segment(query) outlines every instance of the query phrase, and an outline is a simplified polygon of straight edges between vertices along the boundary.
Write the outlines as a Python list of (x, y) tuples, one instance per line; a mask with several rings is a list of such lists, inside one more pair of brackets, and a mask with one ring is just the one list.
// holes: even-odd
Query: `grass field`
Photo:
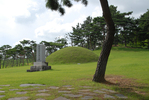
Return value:
[[(21, 84), (31, 83), (44, 84), (48, 87), (49, 86), (56, 86), (71, 85), (79, 89), (79, 86), (90, 86), (98, 88), (106, 88), (114, 90), (119, 92), (125, 95), (131, 100), (146, 100), (144, 99), (148, 100), (149, 98), (149, 52), (148, 50), (136, 49), (127, 48), (113, 47), (109, 58), (106, 73), (106, 79), (112, 84), (108, 84), (98, 83), (92, 82), (92, 78), (95, 72), (97, 62), (88, 63), (80, 64), (70, 64), (52, 65), (52, 70), (43, 71), (37, 72), (27, 72), (25, 71), (31, 67), (29, 66), (17, 67), (2, 69), (0, 69), (0, 85), (10, 84), (11, 87), (6, 87), (1, 90), (9, 91), (9, 88), (23, 88), (18, 86)], [(11, 97), (12, 95), (15, 96), (15, 95), (16, 94), (13, 92), (6, 94), (6, 96), (4, 99)], [(100, 50), (94, 51), (98, 56), (100, 54)], [(33, 95), (32, 95), (33, 100), (37, 97)], [(29, 95), (31, 94), (27, 94), (25, 95)]]

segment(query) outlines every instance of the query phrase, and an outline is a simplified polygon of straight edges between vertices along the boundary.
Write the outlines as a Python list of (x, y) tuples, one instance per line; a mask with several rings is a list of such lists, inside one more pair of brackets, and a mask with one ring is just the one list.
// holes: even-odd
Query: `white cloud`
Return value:
[(36, 2), (34, 2), (30, 0), (2, 0), (0, 4), (0, 6), (1, 10), (0, 8), (1, 15), (2, 15), (6, 17), (11, 17), (18, 16), (22, 15), (29, 16), (30, 13), (28, 12), (27, 8), (31, 7), (29, 6), (34, 6), (35, 7), (37, 5)]
[(96, 7), (92, 13), (91, 17), (92, 15), (93, 19), (95, 17), (102, 16), (102, 10), (98, 7)]
[[(29, 16), (30, 14), (27, 9), (29, 4), (33, 3), (29, 1), (31, 0), (24, 0), (26, 1), (22, 0), (1, 0), (0, 3), (0, 18), (5, 20), (0, 20), (0, 27), (7, 27), (7, 29), (14, 29), (16, 25), (15, 20), (15, 16), (23, 15), (25, 16)], [(0, 29), (0, 32), (7, 31), (7, 30)]]
[(71, 31), (72, 31), (72, 26), (76, 26), (78, 22), (79, 23), (83, 22), (86, 18), (88, 16), (82, 15), (79, 19), (75, 20), (71, 23), (64, 23), (63, 18), (56, 18), (52, 21), (47, 22), (46, 24), (35, 29), (36, 38), (42, 36), (46, 35), (44, 34), (48, 32), (49, 33), (61, 33), (59, 32), (63, 31), (67, 33)]
[(62, 28), (59, 26), (62, 24), (59, 24), (63, 21), (61, 20), (63, 19), (57, 18), (52, 21), (48, 22), (43, 26), (39, 27), (36, 29), (35, 30), (36, 37), (41, 36), (45, 35), (44, 34), (44, 31), (48, 31), (50, 33), (51, 32), (55, 33), (61, 31)]
[(79, 13), (80, 11), (84, 6), (84, 5), (78, 3), (78, 4), (73, 5), (71, 8), (65, 7), (66, 13), (71, 13), (74, 12), (72, 13), (76, 12)]
[(20, 16), (29, 17), (31, 14), (28, 10), (29, 7), (31, 7), (35, 8), (37, 5), (37, 3), (30, 0), (3, 0), (1, 1), (0, 2), (0, 16), (1, 18), (5, 18), (5, 22), (4, 22), (6, 25), (6, 27), (11, 28), (15, 28), (15, 23), (16, 25), (15, 21), (15, 17)]

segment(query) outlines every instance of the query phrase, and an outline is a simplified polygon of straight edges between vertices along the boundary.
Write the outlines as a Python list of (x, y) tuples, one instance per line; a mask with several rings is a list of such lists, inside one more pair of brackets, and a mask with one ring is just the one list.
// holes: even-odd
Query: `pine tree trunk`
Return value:
[(126, 40), (126, 36), (124, 39), (125, 45), (125, 47), (127, 47)]
[(9, 63), (9, 60), (7, 59), (6, 58), (6, 63), (5, 67), (6, 69)]
[(1, 70), (3, 67), (3, 62), (4, 60), (2, 58), (1, 63)]
[(20, 56), (19, 66), (23, 66), (22, 65), (21, 63), (22, 63), (21, 59), (22, 59)]
[(12, 68), (14, 66), (15, 58), (13, 58), (12, 61)]
[(1, 58), (0, 60), (0, 70), (1, 68)]
[(29, 65), (28, 60), (28, 55), (26, 59), (27, 65)]
[(105, 77), (104, 79), (105, 75), (106, 67), (108, 59), (112, 46), (114, 38), (115, 30), (114, 22), (113, 21), (111, 17), (111, 15), (108, 4), (107, 0), (100, 0), (103, 12), (103, 15), (107, 24), (107, 29), (108, 27), (107, 31), (107, 35), (105, 40), (103, 44), (102, 50), (100, 56), (98, 60), (97, 66), (93, 79), (93, 81), (98, 82), (103, 82), (105, 81)]
[(18, 66), (18, 60), (19, 58), (17, 56), (16, 61), (16, 66)]
[(25, 54), (22, 59), (23, 59), (23, 67), (25, 64)]
[(36, 62), (36, 58), (33, 52), (32, 53), (32, 54), (34, 62)]
[(4, 57), (3, 64), (3, 69), (5, 66), (5, 59)]
[(148, 50), (149, 48), (149, 38), (148, 40)]

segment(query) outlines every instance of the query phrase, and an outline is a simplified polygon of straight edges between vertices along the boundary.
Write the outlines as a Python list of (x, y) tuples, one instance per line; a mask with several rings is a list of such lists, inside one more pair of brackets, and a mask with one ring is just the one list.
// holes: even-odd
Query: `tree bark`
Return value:
[(0, 60), (0, 70), (1, 68), (1, 58)]
[(149, 38), (148, 40), (148, 50), (149, 48)]
[(105, 81), (105, 77), (104, 79), (105, 75), (106, 67), (108, 59), (112, 46), (114, 38), (115, 30), (114, 22), (113, 22), (110, 11), (109, 7), (108, 2), (107, 0), (100, 0), (103, 12), (103, 15), (105, 19), (107, 26), (108, 29), (106, 38), (103, 44), (102, 50), (99, 57), (97, 64), (97, 66), (93, 79), (93, 81), (98, 82), (103, 82)]
[(5, 57), (3, 60), (3, 69), (5, 66)]
[(35, 58), (33, 51), (32, 54), (34, 62), (36, 62), (36, 56)]
[(124, 40), (125, 44), (125, 47), (127, 47), (126, 38), (125, 36)]

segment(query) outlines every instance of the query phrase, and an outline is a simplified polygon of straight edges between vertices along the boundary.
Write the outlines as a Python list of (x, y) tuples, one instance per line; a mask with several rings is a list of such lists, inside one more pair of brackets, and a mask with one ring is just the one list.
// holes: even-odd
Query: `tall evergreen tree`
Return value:
[(16, 54), (16, 49), (14, 48), (7, 50), (7, 52), (6, 52), (8, 56), (10, 59), (8, 60), (12, 60), (12, 61), (10, 65), (11, 67), (15, 66)]
[(14, 48), (16, 49), (17, 60), (16, 58), (16, 63), (17, 61), (16, 66), (21, 66), (22, 62), (22, 58), (24, 55), (24, 50), (21, 44), (17, 44), (17, 46), (16, 44)]
[(124, 41), (125, 47), (126, 47), (129, 42), (130, 44), (130, 41), (133, 42), (134, 33), (133, 33), (135, 26), (134, 20), (132, 18), (128, 17), (123, 19), (125, 20), (125, 23), (120, 26), (122, 26), (122, 30), (121, 28), (120, 32), (122, 36), (122, 41)]
[(0, 50), (2, 55), (3, 61), (2, 66), (3, 64), (3, 68), (6, 67), (6, 59), (8, 58), (7, 51), (12, 48), (10, 45), (4, 45), (0, 47)]
[(148, 50), (149, 48), (149, 10), (148, 8), (147, 12), (142, 15), (141, 16), (139, 19), (139, 29), (140, 27), (139, 36), (139, 40), (143, 42), (143, 43), (147, 43), (148, 45)]
[(74, 45), (78, 45), (79, 46), (84, 47), (85, 43), (85, 37), (84, 39), (85, 35), (84, 33), (86, 32), (83, 32), (82, 27), (79, 23), (75, 26), (77, 27), (72, 27), (73, 32), (69, 33), (68, 33), (70, 38)]
[[(106, 33), (107, 33), (106, 23), (104, 17), (96, 17), (93, 19), (93, 25), (96, 26), (94, 27), (96, 29), (97, 29), (96, 32), (99, 32), (97, 33), (99, 36), (98, 37), (100, 38), (97, 40), (100, 41), (100, 44), (104, 42), (106, 36)], [(96, 28), (95, 27), (96, 27)]]
[[(129, 12), (125, 13), (127, 12), (122, 13), (119, 11), (117, 11), (117, 7), (113, 5), (110, 5), (110, 9), (113, 21), (114, 21), (116, 30), (115, 32), (115, 36), (114, 41), (115, 46), (118, 45), (119, 41), (119, 36), (118, 38), (120, 31), (122, 33), (124, 34), (122, 34), (121, 34), (124, 39), (125, 43), (126, 46), (126, 42), (127, 36), (126, 38), (127, 31), (126, 33), (126, 28), (123, 27), (125, 27), (129, 25), (130, 25), (131, 21), (130, 23), (131, 20), (129, 19), (131, 18), (125, 17), (131, 15), (132, 13), (133, 12)], [(122, 32), (121, 31), (122, 29), (125, 30), (125, 34), (124, 33), (124, 31)], [(129, 29), (130, 31), (130, 28)]]

